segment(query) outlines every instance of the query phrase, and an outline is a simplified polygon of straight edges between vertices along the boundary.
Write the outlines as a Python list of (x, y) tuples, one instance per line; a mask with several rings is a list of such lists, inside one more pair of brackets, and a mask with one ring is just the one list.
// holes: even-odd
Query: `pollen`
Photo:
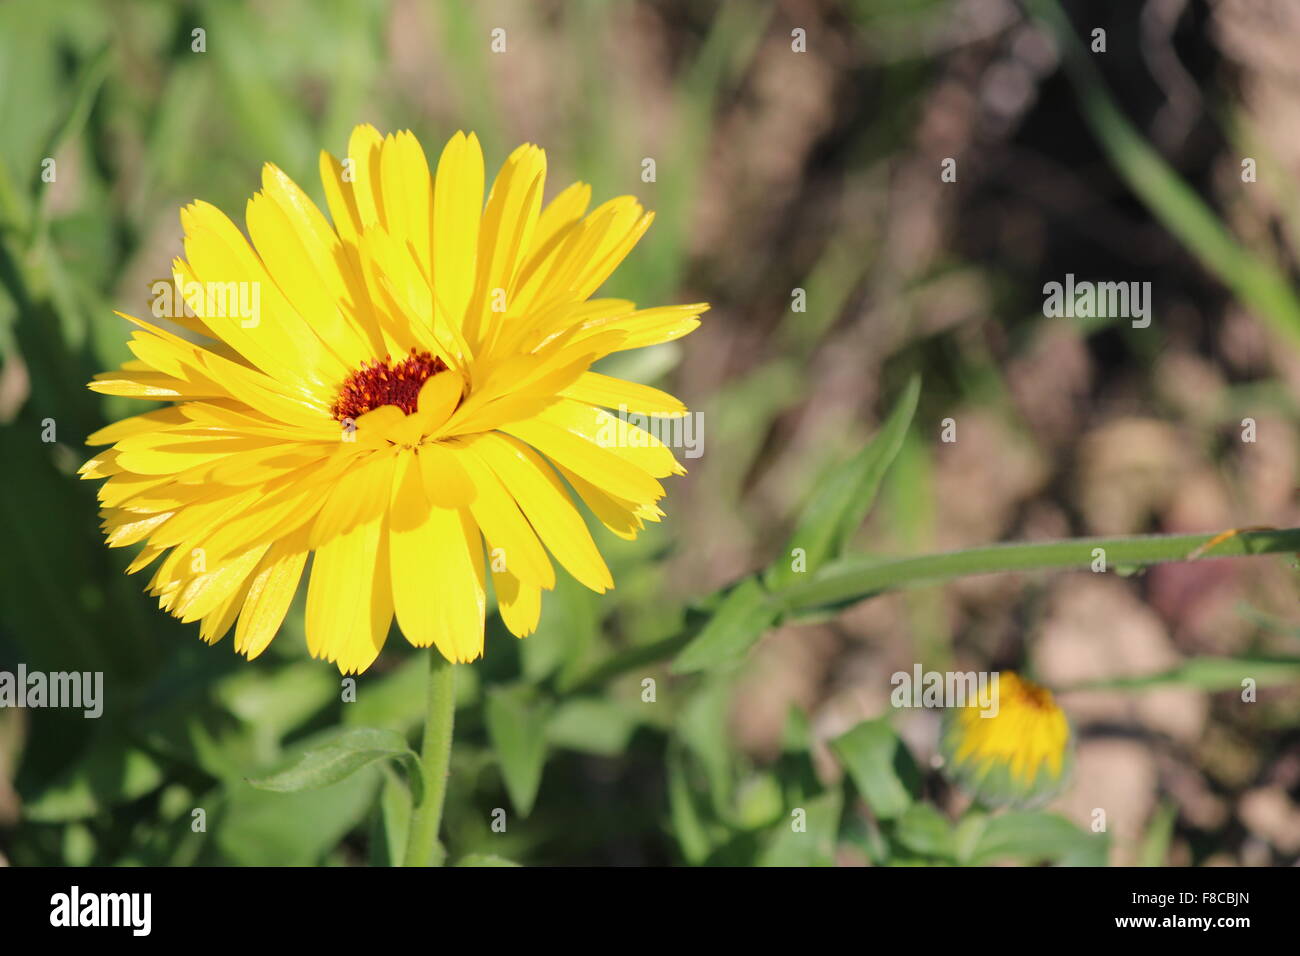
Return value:
[(336, 420), (355, 419), (368, 412), (385, 405), (395, 405), (409, 415), (416, 410), (420, 389), (428, 379), (448, 368), (443, 360), (429, 352), (412, 349), (407, 357), (395, 364), (388, 354), (382, 359), (364, 363), (346, 379), (330, 411)]

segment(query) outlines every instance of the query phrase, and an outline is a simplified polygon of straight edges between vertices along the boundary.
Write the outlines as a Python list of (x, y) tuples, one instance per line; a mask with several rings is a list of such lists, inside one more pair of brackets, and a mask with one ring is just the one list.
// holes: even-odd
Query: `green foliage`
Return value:
[(746, 578), (727, 593), (708, 622), (674, 661), (673, 670), (677, 673), (691, 673), (738, 662), (776, 618), (776, 610), (762, 584), (755, 578)]
[(920, 774), (905, 746), (883, 719), (862, 723), (833, 742), (832, 747), (850, 775), (867, 804), (878, 819), (889, 820), (905, 814), (913, 805), (919, 791)]
[(502, 688), (492, 690), (486, 701), (485, 716), (488, 735), (498, 759), (507, 790), (516, 809), (525, 817), (531, 812), (541, 780), (546, 754), (547, 732), (547, 707), (533, 702), (529, 688)]
[[(259, 789), (277, 792), (294, 792), (318, 789), (340, 781), (361, 769), (381, 760), (396, 760), (406, 763), (411, 770), (417, 770), (419, 758), (407, 745), (404, 736), (392, 730), (355, 729), (330, 734), (326, 740), (315, 743), (305, 750), (291, 767), (257, 778), (250, 778), (248, 782)], [(419, 780), (419, 773), (412, 773), (412, 780)]]
[(788, 555), (800, 551), (807, 563), (801, 572), (796, 572), (794, 562), (778, 561), (768, 571), (766, 582), (769, 589), (780, 590), (794, 582), (796, 573), (816, 572), (829, 560), (841, 555), (852, 534), (859, 528), (873, 505), (882, 481), (900, 451), (917, 408), (921, 386), (920, 377), (913, 375), (878, 434), (856, 455), (835, 469), (817, 486), (816, 493), (802, 514), (785, 550)]

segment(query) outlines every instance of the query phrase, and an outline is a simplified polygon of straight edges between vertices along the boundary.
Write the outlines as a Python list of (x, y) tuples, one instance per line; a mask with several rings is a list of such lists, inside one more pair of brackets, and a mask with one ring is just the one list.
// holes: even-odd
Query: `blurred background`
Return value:
[[(1183, 661), (1260, 655), (1300, 661), (1296, 568), (1288, 559), (1202, 560), (1130, 576), (1071, 573), (989, 576), (874, 598), (820, 621), (775, 629), (735, 673), (674, 678), (663, 654), (699, 599), (773, 560), (821, 476), (868, 440), (911, 373), (925, 383), (915, 424), (855, 549), (905, 555), (1005, 540), (1296, 525), (1300, 312), (1294, 295), (1300, 158), (1300, 6), (1248, 0), (1124, 0), (1034, 4), (1072, 19), (1078, 50), (1011, 0), (579, 0), (191, 2), (10, 0), (0, 5), (0, 519), (0, 669), (104, 671), (106, 713), (0, 709), (0, 857), (12, 864), (356, 864), (385, 861), (398, 784), (377, 767), (317, 793), (267, 794), (244, 783), (338, 724), (417, 730), (424, 707), (423, 666), (396, 635), (346, 704), (334, 668), (306, 657), (300, 607), (264, 657), (251, 664), (163, 614), (100, 538), (93, 483), (76, 480), (86, 434), (143, 404), (91, 394), (83, 383), (130, 356), (115, 308), (140, 314), (180, 248), (179, 206), (201, 196), (240, 222), (264, 161), (274, 161), (320, 202), (317, 151), (343, 152), (354, 123), (415, 130), (432, 158), (457, 128), (479, 133), (491, 172), (523, 140), (548, 150), (548, 195), (582, 178), (600, 199), (632, 192), (659, 217), (606, 289), (644, 305), (711, 301), (702, 329), (684, 341), (621, 357), (608, 371), (666, 387), (704, 415), (704, 454), (669, 484), (668, 519), (629, 545), (597, 530), (618, 586), (602, 599), (564, 581), (546, 603), (539, 633), (520, 643), (490, 619), (486, 659), (464, 670), (446, 828), (454, 855), (481, 849), (530, 863), (641, 864), (783, 861), (763, 833), (783, 817), (793, 734), (805, 740), (800, 774), (836, 775), (823, 742), (889, 707), (890, 675), (897, 670), (1017, 668), (1054, 687), (1176, 671)], [(1181, 679), (1059, 695), (1079, 735), (1075, 779), (1052, 807), (1084, 828), (1105, 808), (1110, 863), (1289, 865), (1300, 859), (1300, 690), (1292, 680), (1261, 687), (1256, 704), (1186, 671)], [(1152, 283), (1153, 323), (1043, 316), (1043, 285), (1066, 277)], [(923, 767), (931, 767), (938, 727), (933, 711), (890, 716)], [(954, 815), (964, 800), (927, 769), (926, 799)], [(828, 859), (850, 865), (871, 859), (867, 840), (835, 844)], [(490, 831), (495, 807), (510, 811), (507, 833)], [(646, 677), (658, 681), (655, 707), (641, 700)]]

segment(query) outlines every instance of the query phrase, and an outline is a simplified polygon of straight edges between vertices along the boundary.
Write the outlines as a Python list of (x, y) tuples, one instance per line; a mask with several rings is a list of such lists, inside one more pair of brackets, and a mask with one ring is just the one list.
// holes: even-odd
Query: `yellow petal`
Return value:
[(431, 504), (445, 508), (459, 508), (471, 505), (477, 496), (477, 489), (462, 464), (463, 455), (458, 455), (451, 447), (434, 443), (426, 443), (417, 450), (425, 494)]
[[(467, 474), (474, 489), (475, 496), (470, 506), (473, 517), (487, 539), (493, 565), (498, 566), (503, 562), (515, 575), (544, 589), (552, 589), (555, 583), (554, 569), (532, 526), (525, 518), (514, 498), (506, 489), (494, 471), (476, 454), (471, 453), (461, 440), (447, 445)], [(426, 474), (426, 486), (432, 482)]]
[(633, 540), (643, 528), (643, 518), (638, 512), (639, 504), (612, 495), (573, 472), (565, 468), (557, 462), (556, 467), (605, 527), (618, 536), (627, 540)]
[(371, 124), (362, 124), (354, 128), (349, 140), (348, 155), (353, 165), (352, 193), (358, 214), (359, 226), (365, 228), (376, 222), (384, 223), (381, 217), (382, 205), (378, 196), (378, 162), (383, 138)]
[(343, 307), (350, 297), (339, 266), (344, 261), (339, 241), (311, 200), (279, 169), (268, 163), (263, 172), (264, 191), (254, 196), (247, 206), (248, 231), (264, 264), (284, 296), (339, 364), (328, 369), (333, 376), (341, 376), (372, 355), (371, 343)]
[(335, 662), (343, 674), (363, 672), (377, 657), (386, 638), (393, 614), (388, 548), (383, 546), (385, 508), (349, 531), (335, 536), (315, 550), (308, 590), (306, 610), (306, 632), (308, 647), (312, 656)]
[(490, 342), (491, 332), (500, 324), (501, 314), (496, 311), (500, 295), (505, 295), (507, 312), (515, 275), (522, 263), (540, 212), (546, 165), (544, 152), (532, 144), (525, 144), (514, 151), (503, 166), (492, 186), (483, 215), (477, 260), (477, 281), (465, 327), (466, 340), (480, 348)]
[(573, 471), (612, 495), (634, 501), (656, 501), (665, 494), (661, 484), (636, 465), (586, 437), (538, 418), (503, 425), (503, 431), (527, 443), (556, 463)]
[(340, 238), (346, 242), (355, 242), (362, 227), (360, 216), (352, 189), (352, 183), (342, 162), (326, 151), (321, 151), (319, 158), (319, 168), (328, 206), (335, 230)]
[(123, 438), (133, 435), (146, 433), (183, 423), (187, 420), (179, 407), (171, 406), (127, 418), (100, 429), (88, 436), (85, 443), (92, 446), (112, 444)]
[(594, 372), (588, 371), (561, 393), (566, 397), (587, 404), (625, 410), (637, 413), (670, 416), (679, 416), (687, 413), (687, 407), (672, 395), (659, 389)]
[(236, 626), (235, 649), (251, 660), (260, 655), (278, 631), (295, 596), (308, 553), (305, 533), (299, 533), (275, 542), (266, 553), (252, 576), (247, 594)]
[(498, 603), (498, 609), (508, 630), (519, 638), (524, 638), (535, 631), (540, 617), (540, 589), (535, 585), (522, 581), (509, 571), (493, 572), (493, 583)]
[(461, 374), (453, 369), (432, 376), (422, 385), (417, 401), (417, 416), (422, 434), (429, 434), (444, 424), (454, 411), (461, 400), (464, 390), (464, 380)]
[(199, 201), (182, 209), (185, 253), (194, 278), (181, 286), (186, 303), (202, 318), (209, 329), (261, 370), (281, 382), (294, 383), (323, 399), (343, 369), (324, 349), (320, 340), (284, 296), (235, 224), (213, 205)]
[(624, 419), (592, 406), (566, 399), (548, 406), (538, 413), (538, 419), (581, 436), (629, 462), (655, 478), (684, 474), (685, 470), (676, 459), (672, 451), (651, 433)]
[(186, 623), (205, 617), (240, 588), (260, 561), (267, 548), (263, 546), (253, 548), (236, 558), (222, 563), (209, 571), (195, 576), (187, 583), (173, 606), (173, 613)]
[(380, 157), (381, 190), (388, 230), (394, 239), (412, 252), (420, 266), (426, 281), (431, 275), (431, 230), (433, 195), (430, 175), (426, 157), (420, 143), (410, 131), (401, 131), (384, 139)]
[(433, 284), (438, 300), (446, 314), (457, 326), (462, 326), (469, 299), (473, 289), (483, 203), (484, 177), (483, 157), (477, 136), (458, 132), (446, 145), (440, 158), (434, 185), (433, 254)]
[(399, 625), (409, 642), (418, 647), (434, 645), (451, 662), (469, 662), (482, 654), (485, 606), (482, 548), (478, 530), (466, 512), (430, 506), (424, 496), (414, 455), (402, 455), (401, 477), (394, 485), (391, 522), (388, 535), (392, 574), (393, 599)]
[(501, 480), (547, 548), (576, 579), (592, 590), (602, 592), (613, 586), (613, 580), (581, 517), (555, 474), (531, 448), (498, 432), (469, 439), (463, 447), (490, 467)]
[(395, 449), (372, 453), (369, 457), (358, 458), (343, 475), (331, 491), (312, 527), (310, 541), (312, 548), (318, 548), (335, 537), (349, 533), (359, 525), (368, 525), (381, 516), (388, 502), (397, 454)]

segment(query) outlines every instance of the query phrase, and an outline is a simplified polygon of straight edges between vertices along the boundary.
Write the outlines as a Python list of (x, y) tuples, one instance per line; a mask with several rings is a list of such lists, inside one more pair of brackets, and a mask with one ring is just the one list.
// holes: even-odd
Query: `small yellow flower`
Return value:
[(1060, 789), (1069, 769), (1072, 732), (1068, 720), (1048, 690), (1018, 676), (1013, 672), (1001, 672), (995, 686), (994, 705), (984, 709), (978, 701), (949, 711), (945, 718), (941, 747), (949, 774), (973, 797), (990, 806), (1006, 804), (1029, 805), (1044, 802)]
[(88, 437), (91, 445), (110, 445), (82, 468), (84, 477), (108, 479), (98, 490), (109, 547), (144, 544), (129, 573), (162, 559), (148, 587), (165, 610), (186, 622), (201, 621), (200, 637), (213, 644), (233, 627), (235, 650), (255, 658), (277, 633), (312, 556), (305, 605), (308, 650), (348, 673), (364, 671), (378, 655), (394, 618), (411, 644), (435, 647), (452, 662), (482, 655), (488, 572), (505, 626), (522, 638), (538, 625), (541, 592), (556, 585), (552, 557), (583, 585), (602, 593), (614, 582), (571, 495), (581, 498), (605, 528), (626, 539), (661, 517), (662, 477), (685, 473), (670, 449), (621, 414), (685, 415), (685, 405), (665, 392), (589, 370), (604, 355), (676, 339), (697, 328), (704, 304), (638, 309), (628, 300), (592, 297), (646, 231), (653, 217), (630, 196), (615, 198), (587, 213), (591, 187), (576, 182), (543, 206), (546, 154), (533, 144), (512, 152), (484, 200), (484, 162), (477, 138), (459, 132), (446, 144), (433, 176), (420, 143), (409, 131), (385, 137), (367, 124), (354, 129), (344, 161), (322, 152), (320, 166), (330, 219), (281, 171), (269, 163), (245, 214), (248, 236), (214, 206), (198, 201), (181, 210), (186, 258), (173, 261), (173, 280), (189, 308), (167, 314), (187, 335), (132, 317), (134, 360), (90, 383), (95, 392), (161, 401), (164, 407), (113, 424)]

